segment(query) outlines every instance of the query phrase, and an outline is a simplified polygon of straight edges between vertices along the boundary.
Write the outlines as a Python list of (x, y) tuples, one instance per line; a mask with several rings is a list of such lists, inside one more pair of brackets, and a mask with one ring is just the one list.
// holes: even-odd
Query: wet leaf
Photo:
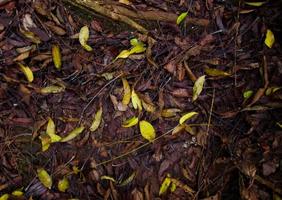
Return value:
[(58, 45), (53, 45), (52, 48), (52, 52), (53, 60), (54, 64), (57, 69), (61, 69), (62, 62), (61, 59), (61, 54), (60, 49)]
[(98, 129), (99, 125), (101, 124), (102, 118), (102, 111), (103, 113), (102, 108), (101, 106), (98, 111), (97, 111), (95, 115), (92, 123), (90, 129), (90, 131), (94, 132), (94, 131)]
[(0, 196), (0, 200), (8, 200), (9, 198), (9, 194), (4, 194)]
[(122, 187), (127, 185), (133, 181), (136, 175), (136, 172), (133, 172), (130, 176), (120, 183), (119, 186)]
[(185, 12), (181, 13), (178, 17), (176, 21), (176, 24), (179, 25), (187, 16), (188, 12)]
[(190, 112), (182, 116), (179, 120), (179, 124), (183, 124), (185, 122), (189, 119), (198, 114), (197, 112)]
[(221, 70), (216, 69), (212, 68), (205, 68), (205, 73), (210, 76), (229, 76), (232, 75), (228, 73)]
[(123, 97), (122, 102), (124, 105), (128, 105), (130, 101), (131, 95), (131, 91), (128, 81), (124, 78), (122, 78), (123, 87), (124, 93)]
[(181, 110), (176, 108), (170, 108), (166, 109), (163, 109), (161, 113), (161, 116), (167, 118), (171, 117), (175, 117), (177, 114), (177, 113), (181, 112)]
[(249, 99), (253, 94), (253, 91), (251, 90), (246, 90), (245, 92), (244, 90), (243, 96), (245, 100)]
[(21, 71), (23, 72), (26, 77), (26, 80), (27, 78), (28, 82), (32, 82), (34, 79), (33, 73), (29, 67), (27, 66), (22, 65), (24, 64), (18, 63), (19, 66)]
[(49, 86), (39, 89), (41, 90), (39, 91), (43, 94), (48, 94), (53, 93), (53, 94), (62, 92), (66, 89), (64, 87), (53, 85)]
[(58, 185), (58, 190), (62, 192), (64, 192), (68, 189), (70, 185), (68, 180), (65, 176), (63, 179), (59, 180)]
[(51, 189), (52, 185), (52, 179), (51, 177), (45, 169), (41, 168), (40, 168), (38, 169), (37, 170), (37, 175), (40, 181), (46, 188)]
[(93, 50), (92, 47), (87, 44), (87, 42), (89, 38), (89, 30), (88, 26), (84, 26), (80, 29), (79, 36), (79, 41), (83, 48), (88, 51), (92, 51)]
[(40, 141), (41, 139), (42, 150), (43, 152), (49, 149), (51, 143), (51, 139), (49, 135), (45, 134), (41, 134), (39, 137)]
[(49, 117), (48, 122), (46, 130), (47, 135), (51, 138), (51, 143), (58, 142), (62, 139), (61, 138), (60, 136), (56, 134), (55, 125), (54, 121), (50, 118)]
[(261, 1), (263, 2), (245, 2), (246, 5), (252, 6), (259, 7), (266, 3), (266, 1)]
[(140, 120), (139, 126), (141, 134), (143, 137), (144, 138), (149, 141), (150, 141), (150, 142), (154, 140), (156, 136), (155, 130), (154, 128), (148, 121), (142, 120), (141, 122)]
[(107, 176), (101, 176), (101, 180), (109, 180), (115, 183), (117, 182), (113, 177)]
[(168, 177), (166, 177), (162, 183), (159, 191), (159, 195), (162, 195), (167, 192), (168, 189), (171, 183), (171, 179), (168, 175)]
[(67, 142), (73, 139), (79, 135), (81, 133), (82, 133), (85, 128), (84, 126), (79, 126), (81, 127), (78, 127), (72, 130), (66, 137), (62, 138), (60, 142)]
[(139, 120), (138, 121), (138, 117), (135, 117), (135, 116), (131, 118), (126, 120), (122, 123), (122, 127), (128, 128), (129, 127), (135, 126), (137, 124)]
[(200, 77), (199, 77), (194, 84), (193, 89), (193, 96), (192, 101), (195, 101), (198, 97), (202, 91), (204, 83), (205, 83), (205, 75), (204, 75)]
[(132, 104), (134, 108), (135, 109), (139, 109), (137, 110), (142, 111), (142, 105), (141, 101), (139, 97), (135, 91), (136, 90), (132, 89), (131, 98)]
[(273, 32), (269, 29), (267, 29), (265, 40), (264, 42), (266, 45), (267, 46), (270, 48), (272, 48), (273, 45), (275, 41), (275, 38)]
[(19, 188), (18, 190), (14, 190), (12, 193), (12, 195), (16, 197), (20, 197), (24, 195), (24, 194)]

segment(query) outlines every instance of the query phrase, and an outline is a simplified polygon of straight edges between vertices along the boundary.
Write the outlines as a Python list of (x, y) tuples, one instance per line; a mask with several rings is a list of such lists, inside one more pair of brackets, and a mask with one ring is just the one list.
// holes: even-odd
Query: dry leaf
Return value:
[(135, 110), (136, 109), (138, 108), (139, 111), (142, 111), (142, 105), (141, 101), (139, 97), (136, 93), (134, 89), (132, 89), (131, 98), (132, 104)]
[(196, 112), (190, 112), (182, 116), (179, 120), (179, 124), (183, 124), (185, 122), (189, 119), (193, 117), (193, 116), (199, 114)]
[(269, 29), (267, 29), (266, 35), (264, 43), (270, 48), (272, 48), (273, 45), (275, 41), (275, 38), (273, 32)]
[(136, 116), (132, 117), (133, 118), (128, 119), (122, 123), (122, 127), (126, 127), (125, 128), (131, 127), (137, 124), (139, 120), (138, 117), (134, 117)]
[(64, 87), (52, 85), (50, 86), (48, 86), (40, 89), (40, 93), (44, 94), (48, 94), (53, 93), (53, 94), (62, 92), (66, 89)]
[(49, 135), (45, 134), (41, 134), (39, 137), (39, 138), (41, 141), (42, 148), (42, 152), (43, 152), (49, 149), (51, 143), (51, 139)]
[(187, 16), (188, 12), (184, 12), (182, 13), (177, 17), (176, 24), (179, 25)]
[(181, 110), (176, 108), (171, 108), (167, 109), (163, 109), (161, 113), (161, 116), (167, 118), (176, 116), (178, 112), (181, 112)]
[(34, 79), (33, 73), (29, 67), (27, 66), (22, 65), (24, 64), (18, 63), (19, 66), (21, 71), (23, 72), (26, 77), (26, 80), (27, 78), (28, 82), (32, 82)]
[(49, 118), (46, 130), (46, 134), (51, 138), (51, 143), (58, 142), (62, 139), (61, 138), (60, 136), (56, 134), (55, 125), (54, 121), (50, 118)]
[(204, 83), (205, 83), (205, 75), (204, 75), (200, 77), (199, 77), (194, 84), (193, 89), (193, 96), (192, 101), (195, 101), (198, 97), (202, 91)]
[(130, 101), (131, 95), (131, 91), (128, 81), (124, 78), (122, 78), (123, 87), (124, 93), (123, 97), (122, 102), (124, 105), (128, 105)]
[(58, 190), (62, 192), (64, 192), (68, 189), (70, 185), (68, 180), (65, 176), (63, 179), (59, 180), (58, 185)]
[(79, 41), (83, 48), (88, 51), (92, 51), (92, 47), (87, 44), (87, 42), (89, 38), (89, 30), (88, 26), (84, 26), (80, 29), (79, 36)]
[(140, 120), (139, 126), (141, 134), (143, 137), (144, 138), (149, 141), (150, 141), (150, 142), (154, 140), (156, 136), (155, 130), (154, 128), (148, 121), (142, 120), (141, 122)]
[(66, 137), (62, 138), (60, 142), (67, 142), (73, 139), (79, 135), (81, 133), (82, 133), (85, 128), (84, 126), (79, 126), (81, 127), (78, 127), (71, 131)]
[(228, 73), (221, 70), (210, 68), (205, 68), (205, 73), (210, 76), (229, 76), (232, 75)]
[(156, 107), (151, 103), (148, 103), (143, 100), (141, 101), (142, 103), (142, 105), (145, 111), (146, 110), (147, 112), (154, 113), (156, 111)]
[(45, 169), (41, 168), (40, 168), (38, 169), (37, 170), (37, 175), (40, 181), (46, 188), (51, 189), (52, 185), (52, 179), (51, 177)]
[(94, 132), (94, 131), (98, 129), (99, 125), (101, 124), (102, 118), (102, 111), (103, 113), (102, 108), (101, 106), (98, 111), (97, 111), (95, 115), (92, 123), (90, 129), (90, 131)]
[(120, 183), (118, 186), (123, 187), (121, 186), (125, 186), (132, 182), (136, 175), (136, 172), (133, 172), (130, 176)]
[(61, 69), (62, 62), (61, 60), (61, 56), (60, 49), (58, 45), (53, 45), (52, 48), (52, 52), (53, 60), (54, 64), (57, 69)]
[(30, 53), (30, 51), (25, 51), (27, 52), (24, 52), (19, 55), (14, 59), (12, 60), (15, 62), (21, 61), (29, 57)]

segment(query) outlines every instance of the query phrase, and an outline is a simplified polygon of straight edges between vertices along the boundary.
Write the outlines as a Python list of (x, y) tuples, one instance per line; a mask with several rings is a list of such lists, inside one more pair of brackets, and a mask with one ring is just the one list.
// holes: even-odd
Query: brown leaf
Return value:
[(192, 96), (191, 93), (189, 93), (188, 89), (180, 88), (176, 89), (175, 88), (172, 92), (172, 95), (178, 97), (191, 97)]
[(168, 63), (164, 66), (164, 67), (167, 71), (173, 74), (175, 73), (176, 69), (176, 64), (172, 61)]

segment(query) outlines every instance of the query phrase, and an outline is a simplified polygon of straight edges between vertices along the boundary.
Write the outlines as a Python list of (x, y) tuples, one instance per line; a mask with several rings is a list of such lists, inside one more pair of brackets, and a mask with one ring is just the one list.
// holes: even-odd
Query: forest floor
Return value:
[(95, 4), (103, 11), (86, 10), (82, 4), (90, 1), (0, 0), (0, 200), (11, 199), (115, 199), (149, 200), (154, 199), (196, 199), (213, 200), (226, 199), (230, 200), (247, 199), (280, 200), (282, 195), (282, 122), (282, 1), (256, 1), (186, 0), (153, 0), (143, 1), (139, 0), (101, 1)]

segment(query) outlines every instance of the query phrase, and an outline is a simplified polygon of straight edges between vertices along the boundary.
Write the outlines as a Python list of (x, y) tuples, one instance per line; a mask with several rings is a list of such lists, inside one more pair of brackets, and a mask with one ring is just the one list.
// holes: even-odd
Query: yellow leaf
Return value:
[(23, 195), (24, 193), (20, 190), (16, 190), (12, 192), (12, 195), (18, 197), (24, 196)]
[(130, 43), (133, 47), (139, 45), (140, 43), (137, 38), (134, 38), (130, 40)]
[(143, 120), (141, 122), (140, 120), (139, 126), (141, 134), (143, 137), (144, 138), (149, 141), (153, 141), (155, 139), (156, 135), (154, 127), (147, 121)]
[(53, 94), (63, 92), (65, 89), (66, 88), (58, 86), (52, 85), (50, 86), (46, 86), (48, 87), (41, 88), (40, 92), (43, 94), (46, 94), (55, 93)]
[(145, 102), (144, 100), (140, 101), (142, 102), (142, 105), (144, 109), (148, 112), (153, 113), (155, 112), (156, 108), (153, 104)]
[(119, 4), (120, 3), (127, 5), (130, 5), (132, 3), (128, 0), (119, 0)]
[(63, 179), (59, 180), (58, 185), (58, 190), (62, 192), (64, 192), (68, 189), (70, 184), (69, 183), (68, 179), (65, 177)]
[(122, 78), (122, 79), (124, 94), (122, 101), (122, 102), (124, 105), (128, 105), (130, 101), (131, 95), (131, 91), (128, 81), (124, 78)]
[(122, 50), (120, 53), (115, 59), (116, 60), (119, 58), (128, 58), (131, 54), (130, 50)]
[(270, 87), (268, 88), (267, 89), (265, 93), (267, 97), (268, 95), (269, 97), (269, 95), (274, 93), (279, 90), (282, 89), (282, 87)]
[(134, 171), (131, 175), (119, 184), (120, 187), (128, 185), (131, 181), (132, 182), (136, 175), (136, 174)]
[(93, 131), (97, 130), (102, 120), (102, 107), (100, 107), (98, 111), (97, 111), (95, 115), (92, 123), (90, 129), (90, 131), (95, 132)]
[(136, 46), (135, 46), (129, 51), (130, 55), (136, 53), (141, 53), (145, 51), (146, 51), (146, 47), (145, 47), (142, 45), (138, 45)]
[(72, 169), (74, 174), (78, 174), (81, 170), (76, 166), (73, 166)]
[(67, 142), (73, 139), (79, 135), (81, 133), (82, 133), (85, 128), (84, 126), (79, 126), (81, 127), (78, 127), (74, 129), (65, 137), (60, 140), (60, 142)]
[(26, 80), (27, 78), (28, 82), (32, 82), (34, 79), (33, 73), (29, 67), (27, 66), (22, 65), (24, 64), (18, 63), (19, 66), (21, 71), (23, 72), (26, 77)]
[(245, 100), (249, 99), (253, 94), (253, 91), (251, 90), (246, 90), (245, 92), (244, 90), (243, 96)]
[(0, 200), (8, 200), (9, 198), (9, 194), (2, 194), (4, 195), (0, 196)]
[(88, 26), (83, 26), (80, 30), (79, 37), (79, 41), (83, 48), (88, 51), (92, 51), (92, 47), (90, 47), (87, 43), (87, 42), (89, 38), (89, 30)]
[(109, 176), (101, 176), (101, 180), (109, 180), (115, 183), (116, 183), (116, 180), (113, 178)]
[(175, 183), (171, 183), (170, 191), (173, 192), (176, 190), (176, 184)]
[(62, 139), (59, 135), (56, 134), (55, 125), (54, 121), (50, 118), (49, 118), (46, 130), (47, 135), (51, 138), (51, 143), (58, 142)]
[(122, 123), (122, 127), (129, 128), (127, 127), (131, 127), (137, 124), (139, 120), (138, 121), (138, 117), (134, 117), (136, 116), (133, 117), (129, 119), (128, 119)]
[(245, 2), (246, 5), (252, 6), (259, 7), (266, 3), (266, 1), (262, 2)]
[(163, 117), (167, 118), (177, 116), (175, 115), (179, 112), (181, 112), (181, 110), (176, 108), (168, 108), (170, 109), (166, 109), (162, 110), (161, 115)]
[(282, 128), (282, 124), (281, 124), (277, 122), (276, 124), (281, 128)]
[(204, 83), (205, 83), (205, 75), (204, 75), (200, 77), (195, 81), (193, 88), (193, 96), (192, 101), (195, 101), (198, 97), (202, 91)]
[(178, 125), (173, 129), (172, 134), (173, 135), (174, 135), (185, 129), (185, 126), (180, 124)]
[(178, 17), (176, 21), (176, 24), (179, 25), (187, 16), (188, 12), (185, 12), (181, 13)]
[(159, 191), (159, 195), (161, 195), (167, 192), (168, 189), (171, 183), (171, 180), (169, 176), (167, 177), (166, 177), (162, 183)]
[(49, 135), (45, 134), (41, 134), (39, 137), (39, 138), (41, 141), (42, 146), (42, 150), (43, 152), (49, 149), (51, 143), (51, 139)]
[(60, 49), (58, 45), (53, 45), (52, 48), (52, 52), (53, 60), (54, 64), (57, 69), (61, 69), (62, 62), (61, 61), (61, 56)]
[(229, 76), (232, 75), (228, 73), (221, 70), (210, 68), (205, 68), (205, 73), (210, 76)]
[(45, 169), (41, 168), (40, 168), (38, 169), (37, 170), (37, 175), (40, 181), (46, 188), (51, 189), (52, 185), (52, 179), (51, 177)]
[(182, 124), (189, 119), (193, 117), (193, 116), (199, 114), (196, 112), (190, 112), (182, 116), (179, 120), (179, 124)]
[(267, 29), (266, 36), (264, 43), (270, 48), (272, 48), (273, 45), (275, 41), (275, 38), (273, 32), (269, 29)]
[(139, 111), (142, 111), (142, 104), (140, 99), (136, 93), (134, 89), (132, 89), (131, 98), (132, 104), (135, 110), (136, 109), (138, 108)]

